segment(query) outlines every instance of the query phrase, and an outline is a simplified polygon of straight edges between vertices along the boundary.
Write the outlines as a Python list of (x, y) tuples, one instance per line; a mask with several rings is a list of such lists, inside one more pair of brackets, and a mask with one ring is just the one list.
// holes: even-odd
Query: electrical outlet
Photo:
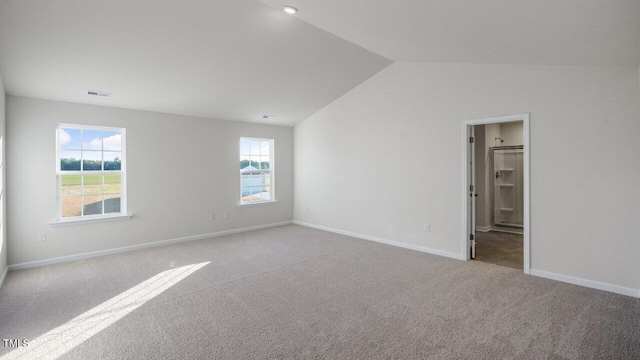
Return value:
[(224, 219), (228, 219), (229, 217), (229, 212), (226, 212), (225, 210), (224, 215)]
[(46, 241), (46, 233), (38, 233), (37, 241), (39, 242), (43, 242)]
[(209, 219), (210, 221), (214, 221), (215, 219), (215, 213), (210, 213), (209, 215)]
[(430, 224), (426, 223), (424, 228), (426, 232), (430, 232), (431, 228)]

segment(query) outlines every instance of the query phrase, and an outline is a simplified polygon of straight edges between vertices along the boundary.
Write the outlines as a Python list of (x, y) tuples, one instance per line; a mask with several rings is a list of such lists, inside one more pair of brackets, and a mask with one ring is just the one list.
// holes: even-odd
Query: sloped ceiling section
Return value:
[[(640, 0), (405, 0), (401, 1), (385, 0), (324, 0), (320, 1), (288, 0), (289, 4), (300, 9), (297, 17), (338, 36), (395, 61), (475, 63), (563, 65), (588, 65), (631, 66), (640, 64)], [(260, 0), (276, 8), (283, 6), (282, 0)]]
[[(180, 1), (158, 0), (48, 0), (1, 0), (0, 5), (0, 69), (7, 93), (13, 95), (222, 119), (292, 126), (303, 120), (388, 65), (392, 61), (255, 0), (196, 0)], [(110, 98), (97, 98), (86, 95), (86, 89), (112, 93)], [(275, 116), (266, 120), (262, 118), (265, 114)]]

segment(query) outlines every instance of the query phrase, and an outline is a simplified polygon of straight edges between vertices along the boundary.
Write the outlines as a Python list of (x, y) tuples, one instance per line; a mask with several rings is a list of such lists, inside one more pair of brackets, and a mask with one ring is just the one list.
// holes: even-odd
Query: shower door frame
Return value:
[[(495, 229), (497, 231), (502, 231), (522, 233), (521, 232), (524, 228), (524, 213), (523, 216), (523, 226), (512, 225), (496, 224), (495, 219), (495, 213), (496, 209), (495, 202), (496, 191), (495, 186), (495, 178), (492, 174), (491, 181), (491, 190), (490, 194), (491, 198), (490, 217), (490, 223), (491, 229)], [(490, 147), (492, 167), (492, 171), (496, 172), (495, 171), (495, 150), (522, 150), (523, 156), (524, 159), (524, 145), (513, 145), (511, 146), (502, 146)], [(524, 169), (524, 163), (523, 166)]]
[[(524, 184), (523, 193), (524, 198), (523, 201), (523, 259), (524, 257), (523, 272), (530, 275), (530, 155), (530, 113), (518, 114), (462, 121), (462, 174), (463, 178), (462, 185), (462, 221), (461, 252), (463, 260), (470, 260), (471, 251), (470, 251), (471, 217), (469, 195), (469, 189), (472, 184), (471, 173), (471, 147), (470, 140), (472, 127), (476, 125), (481, 125), (522, 121), (523, 125), (523, 180)], [(475, 167), (475, 159), (473, 163)]]

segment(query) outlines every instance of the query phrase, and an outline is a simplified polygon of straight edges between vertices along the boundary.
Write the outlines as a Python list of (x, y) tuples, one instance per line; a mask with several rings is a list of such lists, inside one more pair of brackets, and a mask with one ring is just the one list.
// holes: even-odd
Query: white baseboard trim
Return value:
[(1, 276), (0, 277), (0, 289), (1, 289), (5, 279), (6, 279), (7, 274), (9, 270), (9, 266), (7, 266), (4, 270)]
[(523, 231), (514, 230), (497, 227), (491, 227), (490, 230), (491, 231), (507, 233), (514, 234), (518, 234), (523, 235)]
[(488, 232), (492, 230), (491, 226), (476, 226), (476, 231), (484, 232)]
[(404, 248), (423, 252), (464, 261), (463, 255), (416, 245), (409, 244), (391, 240), (370, 236), (337, 229), (327, 227), (308, 223), (294, 220), (294, 224), (330, 232), (362, 239)]
[(123, 247), (79, 254), (22, 263), (9, 265), (7, 270), (13, 271), (53, 264), (78, 260), (119, 253), (142, 249), (159, 246), (191, 241), (204, 239), (245, 232), (275, 227), (293, 224), (293, 220), (281, 222), (229, 230), (218, 232), (184, 237), (164, 240)]
[(531, 275), (572, 284), (586, 287), (610, 292), (633, 297), (640, 298), (640, 290), (606, 283), (559, 274), (534, 269), (530, 269), (530, 275)]

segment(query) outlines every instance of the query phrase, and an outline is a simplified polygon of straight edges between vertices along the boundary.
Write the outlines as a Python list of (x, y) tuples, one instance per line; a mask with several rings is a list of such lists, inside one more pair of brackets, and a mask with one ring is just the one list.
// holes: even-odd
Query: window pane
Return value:
[(271, 200), (271, 194), (268, 190), (268, 187), (264, 187), (262, 190), (261, 195), (262, 200)]
[(266, 172), (268, 173), (262, 173), (264, 174), (264, 178), (263, 185), (266, 186), (270, 186), (271, 184), (271, 177), (270, 173)]
[(251, 175), (247, 174), (242, 174), (241, 177), (241, 195), (244, 196), (248, 194), (251, 180)]
[(83, 171), (102, 171), (102, 151), (82, 151), (83, 161)]
[(248, 190), (247, 195), (243, 196), (243, 201), (256, 201), (261, 200), (260, 195), (261, 189), (258, 187), (249, 187)]
[(261, 142), (259, 141), (250, 141), (251, 151), (251, 155), (260, 155)]
[(104, 206), (104, 212), (105, 214), (110, 213), (120, 213), (121, 211), (121, 199), (120, 195), (105, 195)]
[(252, 202), (269, 200), (273, 200), (271, 177), (270, 173), (273, 166), (271, 159), (273, 151), (272, 146), (272, 140), (264, 139), (266, 140), (259, 139), (255, 140), (241, 139), (240, 144), (240, 166), (243, 171), (241, 173), (241, 202)]
[(260, 156), (251, 156), (251, 166), (252, 166), (257, 169), (260, 169)]
[(102, 206), (103, 204), (102, 199), (102, 195), (97, 195), (93, 196), (84, 196), (83, 199), (84, 215), (91, 215), (102, 214)]
[(77, 196), (81, 195), (81, 175), (62, 175), (61, 182), (61, 194), (64, 198), (64, 196)]
[(261, 151), (260, 155), (265, 156), (269, 156), (270, 154), (270, 141), (262, 141), (261, 144)]
[(108, 213), (121, 213), (121, 190), (122, 192), (121, 175), (119, 174), (110, 174), (104, 176), (104, 210), (105, 214)]
[(121, 175), (119, 174), (109, 174), (104, 176), (104, 193), (107, 194), (120, 194), (122, 190), (121, 181)]
[(78, 129), (66, 129), (60, 128), (59, 133), (60, 149), (72, 149), (81, 150), (81, 131)]
[(80, 151), (61, 150), (60, 155), (60, 167), (61, 171), (80, 171), (81, 169), (80, 165), (81, 153)]
[(70, 197), (61, 197), (62, 217), (70, 217), (81, 216), (82, 197), (78, 196), (72, 196)]
[(249, 174), (248, 174), (243, 177), (242, 188), (242, 194), (245, 195), (249, 195), (253, 182), (253, 175)]
[(103, 131), (103, 144), (104, 150), (109, 150), (120, 151), (122, 147), (121, 144), (121, 132), (117, 131)]
[(241, 140), (240, 143), (240, 153), (241, 157), (245, 155), (250, 155), (250, 142), (246, 140)]
[(252, 175), (252, 182), (251, 186), (260, 188), (263, 184), (263, 182), (262, 177), (260, 173), (257, 173)]
[(116, 152), (106, 151), (103, 153), (104, 165), (104, 170), (121, 170), (121, 152)]
[(262, 156), (260, 157), (261, 169), (269, 169), (270, 167), (270, 162), (269, 164), (270, 158), (267, 156)]
[(87, 196), (88, 195), (101, 195), (103, 192), (103, 187), (102, 183), (103, 177), (102, 175), (83, 175), (83, 195)]
[(83, 150), (102, 150), (102, 131), (98, 130), (83, 130), (83, 144), (82, 146)]
[(250, 162), (249, 157), (244, 157), (246, 158), (242, 158), (240, 162), (240, 169), (245, 170), (249, 170), (247, 169), (250, 165)]

